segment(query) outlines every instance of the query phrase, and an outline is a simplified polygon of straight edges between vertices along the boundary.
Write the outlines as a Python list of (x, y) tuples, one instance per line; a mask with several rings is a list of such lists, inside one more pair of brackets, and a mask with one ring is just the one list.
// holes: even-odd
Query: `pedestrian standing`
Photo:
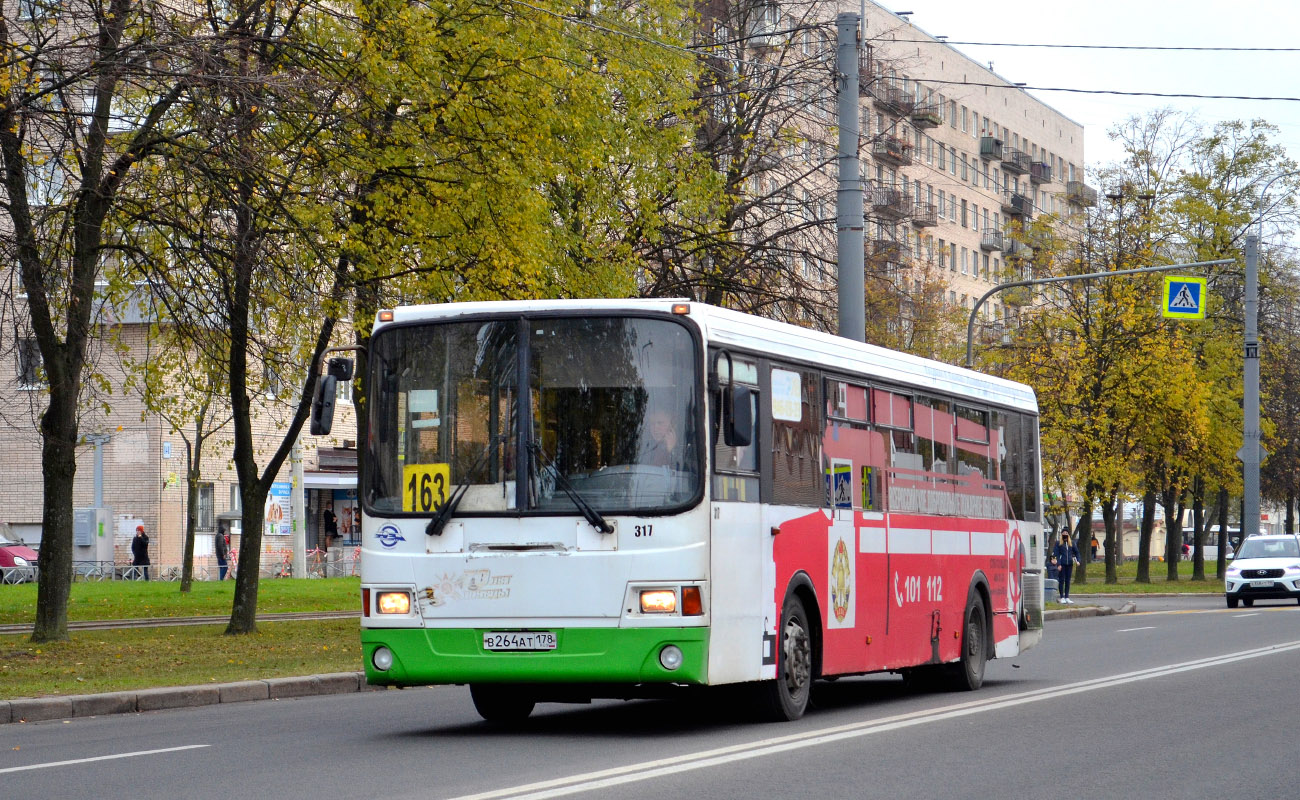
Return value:
[(219, 580), (224, 580), (228, 570), (228, 565), (230, 542), (227, 522), (221, 520), (215, 539), (215, 548), (219, 571)]
[(141, 569), (137, 576), (142, 575), (145, 581), (149, 581), (149, 570), (150, 560), (148, 548), (149, 540), (143, 525), (139, 525), (136, 530), (136, 534), (132, 541), (131, 547), (133, 559), (132, 566)]
[(1099, 544), (1097, 537), (1093, 536), (1090, 543), (1091, 555), (1091, 561), (1097, 561)]
[(331, 506), (326, 506), (323, 513), (324, 545), (327, 550), (333, 545), (339, 534), (336, 516)]
[(1058, 589), (1061, 604), (1073, 604), (1073, 600), (1069, 598), (1073, 567), (1078, 564), (1078, 549), (1071, 543), (1070, 534), (1064, 530), (1060, 533), (1060, 540), (1054, 551), (1059, 570)]

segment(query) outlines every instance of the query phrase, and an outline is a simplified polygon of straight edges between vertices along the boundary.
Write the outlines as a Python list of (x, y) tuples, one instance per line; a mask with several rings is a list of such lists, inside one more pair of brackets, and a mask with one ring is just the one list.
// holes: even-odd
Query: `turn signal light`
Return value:
[(685, 315), (689, 314), (690, 310), (689, 304), (683, 303), (673, 304), (671, 311), (672, 313), (678, 315)]
[(391, 322), (394, 318), (394, 312), (391, 310), (382, 310), (378, 312), (378, 319), (382, 322)]
[(406, 592), (379, 592), (377, 596), (377, 609), (380, 614), (409, 614), (411, 607), (411, 595)]
[(675, 591), (668, 589), (657, 589), (655, 590), (644, 590), (640, 592), (640, 604), (642, 613), (661, 613), (670, 614), (676, 612), (677, 604)]
[(700, 589), (698, 586), (684, 586), (682, 589), (682, 616), (695, 616), (702, 615), (702, 603)]

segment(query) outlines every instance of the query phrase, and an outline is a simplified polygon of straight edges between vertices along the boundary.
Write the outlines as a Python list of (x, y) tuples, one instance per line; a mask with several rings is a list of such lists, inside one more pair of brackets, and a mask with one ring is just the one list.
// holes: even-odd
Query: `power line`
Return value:
[(952, 81), (936, 79), (924, 79), (922, 83), (979, 87), (1087, 94), (1173, 98), (1206, 99), (1260, 101), (1281, 101), (1300, 102), (1300, 97), (1286, 96), (1261, 96), (1223, 95), (1188, 93), (1171, 93), (1059, 87), (1031, 86), (1026, 84), (990, 83), (963, 81)]
[(1163, 46), (1129, 45), (1061, 44), (960, 41), (948, 39), (891, 39), (889, 42), (941, 44), (971, 46), (1070, 49), (1153, 51), (1220, 52), (1272, 52), (1285, 53), (1300, 52), (1300, 48), (1286, 47), (1237, 47), (1215, 46)]

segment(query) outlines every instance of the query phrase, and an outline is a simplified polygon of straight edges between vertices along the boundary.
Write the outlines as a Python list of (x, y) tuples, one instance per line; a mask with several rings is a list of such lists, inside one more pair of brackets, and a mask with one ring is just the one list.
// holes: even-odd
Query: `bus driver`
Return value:
[(647, 417), (646, 428), (649, 438), (639, 462), (646, 465), (679, 468), (681, 461), (681, 455), (678, 445), (678, 437), (670, 416), (665, 411), (652, 411)]

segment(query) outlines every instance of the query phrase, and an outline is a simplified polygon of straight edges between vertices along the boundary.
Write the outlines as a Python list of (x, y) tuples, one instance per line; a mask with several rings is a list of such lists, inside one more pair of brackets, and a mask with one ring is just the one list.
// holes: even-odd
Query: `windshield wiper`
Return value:
[(447, 522), (469, 487), (469, 481), (482, 465), (495, 446), (504, 437), (489, 437), (487, 444), (466, 474), (466, 481), (459, 484), (448, 500), (434, 515), (426, 527), (426, 535), (440, 536)]
[(551, 468), (558, 484), (592, 526), (602, 533), (609, 534), (614, 532), (614, 527), (582, 497), (580, 493), (575, 490), (553, 460), (542, 449), (538, 442), (529, 442), (526, 447)]

